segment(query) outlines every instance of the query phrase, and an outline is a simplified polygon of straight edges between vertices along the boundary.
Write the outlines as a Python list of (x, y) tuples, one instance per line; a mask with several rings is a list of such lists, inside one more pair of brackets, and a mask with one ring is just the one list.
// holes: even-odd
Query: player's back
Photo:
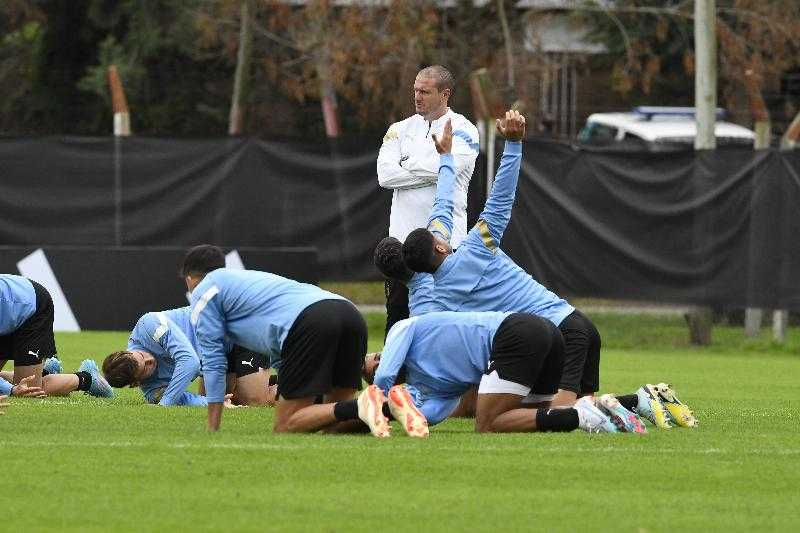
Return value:
[(254, 351), (269, 354), (272, 361), (279, 357), (283, 342), (297, 317), (305, 308), (319, 301), (345, 298), (312, 285), (299, 282), (273, 274), (264, 272), (221, 268), (207, 274), (204, 280), (194, 289), (192, 297), (194, 303), (191, 317), (193, 324), (212, 299), (216, 300), (217, 310), (224, 319), (225, 332), (232, 342)]
[(29, 280), (21, 276), (6, 274), (0, 274), (0, 335), (5, 335), (14, 331), (26, 320), (33, 315), (36, 310), (36, 296), (33, 286)]
[(460, 393), (473, 384), (478, 383), (488, 364), (494, 336), (500, 324), (509, 314), (504, 312), (431, 312), (408, 320), (414, 321), (413, 338), (405, 358), (407, 381), (426, 393), (436, 392), (441, 393)]

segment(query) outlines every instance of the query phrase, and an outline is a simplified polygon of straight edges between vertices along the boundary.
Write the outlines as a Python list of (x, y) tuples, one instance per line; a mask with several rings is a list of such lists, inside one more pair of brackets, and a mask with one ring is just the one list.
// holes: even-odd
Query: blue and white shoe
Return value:
[(598, 398), (597, 405), (613, 422), (619, 431), (642, 434), (646, 433), (647, 431), (643, 423), (639, 417), (621, 405), (617, 398), (610, 394), (604, 394)]
[(43, 369), (43, 375), (55, 374), (59, 374), (63, 373), (63, 366), (60, 360), (55, 356), (48, 358), (44, 361), (42, 371)]
[(589, 396), (581, 397), (573, 406), (577, 412), (579, 420), (579, 427), (583, 430), (590, 433), (617, 433), (618, 429), (608, 416), (599, 409), (595, 404), (593, 398)]
[(80, 363), (78, 371), (84, 371), (90, 374), (92, 381), (89, 390), (84, 392), (90, 395), (97, 397), (107, 398), (111, 398), (115, 395), (113, 389), (102, 375), (95, 361), (90, 359), (86, 359)]

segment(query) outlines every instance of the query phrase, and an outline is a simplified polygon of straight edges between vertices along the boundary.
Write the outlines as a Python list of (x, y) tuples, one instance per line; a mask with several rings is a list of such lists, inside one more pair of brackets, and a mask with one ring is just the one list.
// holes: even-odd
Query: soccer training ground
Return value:
[[(451, 420), (432, 428), (429, 440), (410, 440), (396, 426), (393, 438), (380, 440), (369, 436), (273, 435), (271, 408), (226, 410), (220, 433), (205, 433), (205, 409), (146, 406), (137, 390), (127, 389), (108, 402), (80, 394), (41, 401), (14, 399), (6, 416), (0, 418), (0, 447), (4, 469), (0, 531), (396, 531), (798, 531), (800, 527), (800, 426), (798, 422), (800, 371), (800, 330), (791, 328), (786, 346), (772, 346), (766, 330), (760, 339), (744, 341), (741, 328), (717, 327), (712, 348), (689, 348), (682, 317), (645, 317), (593, 314), (604, 343), (601, 375), (603, 392), (631, 392), (644, 382), (669, 381), (699, 417), (700, 428), (659, 431), (651, 427), (648, 435), (567, 433), (559, 434), (475, 435), (470, 420)], [(68, 372), (86, 356), (101, 361), (105, 354), (126, 344), (125, 332), (88, 332), (57, 335), (59, 352)], [(383, 315), (369, 315), (371, 350), (381, 349)]]

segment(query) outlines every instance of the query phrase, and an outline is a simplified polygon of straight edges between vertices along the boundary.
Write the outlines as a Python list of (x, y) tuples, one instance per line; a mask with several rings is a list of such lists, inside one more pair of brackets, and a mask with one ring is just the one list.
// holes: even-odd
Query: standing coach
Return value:
[[(377, 171), (379, 186), (393, 190), (390, 218), (389, 235), (403, 242), (409, 233), (416, 228), (425, 227), (434, 201), (439, 167), (439, 157), (432, 139), (433, 134), (440, 138), (447, 120), (452, 120), (453, 134), (452, 152), (457, 173), (454, 194), (454, 223), (451, 244), (456, 248), (467, 235), (466, 213), (468, 188), (479, 150), (479, 138), (477, 129), (468, 119), (448, 108), (448, 101), (454, 89), (454, 81), (451, 72), (439, 64), (422, 69), (417, 75), (414, 84), (415, 114), (390, 126), (384, 138), (377, 160)], [(386, 332), (398, 321), (409, 317), (407, 288), (400, 282), (388, 279), (385, 286), (387, 315)]]

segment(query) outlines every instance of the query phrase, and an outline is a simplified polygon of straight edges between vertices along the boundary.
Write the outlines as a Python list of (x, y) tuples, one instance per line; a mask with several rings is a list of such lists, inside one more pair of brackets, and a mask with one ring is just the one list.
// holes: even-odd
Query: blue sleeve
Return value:
[(429, 425), (435, 425), (446, 419), (457, 407), (460, 400), (459, 396), (453, 397), (426, 397), (422, 400), (421, 405), (417, 406), (427, 420)]
[(435, 198), (431, 213), (428, 220), (427, 227), (429, 231), (437, 234), (444, 239), (449, 242), (451, 238), (453, 226), (453, 212), (455, 204), (453, 200), (456, 177), (455, 164), (453, 154), (440, 154), (440, 165), (438, 174), (437, 189)]
[(6, 396), (10, 396), (13, 388), (13, 385), (4, 379), (0, 377), (0, 395)]
[(197, 376), (200, 370), (200, 360), (191, 343), (182, 330), (162, 313), (158, 313), (160, 324), (153, 338), (175, 362), (175, 369), (168, 385), (158, 404), (163, 406), (180, 405), (179, 399), (193, 379)]
[(425, 273), (414, 273), (407, 285), (409, 292), (409, 310), (411, 316), (416, 316), (436, 311), (444, 311), (447, 309), (435, 298), (435, 287), (432, 275)]
[(207, 406), (208, 403), (206, 397), (201, 395), (196, 394), (186, 391), (185, 391), (176, 396), (174, 405), (188, 406), (192, 407), (197, 406)]
[(413, 339), (414, 325), (414, 319), (406, 319), (395, 324), (391, 329), (387, 337), (385, 345), (381, 355), (380, 362), (374, 376), (374, 384), (387, 393), (395, 383), (398, 374), (405, 361), (406, 355)]
[(510, 219), (516, 192), (522, 156), (522, 143), (506, 141), (505, 147), (490, 195), (480, 216), (476, 226), (486, 247), (493, 251), (498, 247)]
[(218, 285), (206, 285), (202, 283), (193, 291), (191, 298), (192, 308), (191, 321), (195, 328), (199, 354), (202, 362), (202, 370), (206, 391), (206, 398), (209, 403), (223, 403), (226, 387), (227, 362), (225, 348), (225, 322), (220, 302)]

